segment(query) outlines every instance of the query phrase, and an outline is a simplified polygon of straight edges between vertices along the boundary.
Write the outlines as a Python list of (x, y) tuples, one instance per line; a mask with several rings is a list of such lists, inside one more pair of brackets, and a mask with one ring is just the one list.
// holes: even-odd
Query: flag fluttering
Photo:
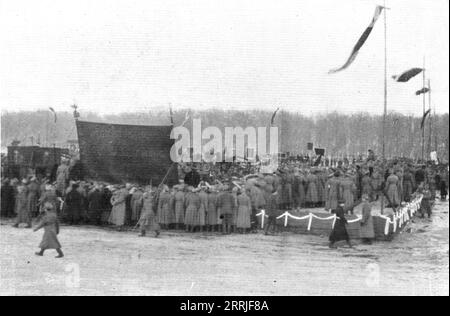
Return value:
[(278, 111), (279, 111), (280, 108), (277, 108), (274, 112), (271, 118), (271, 125), (275, 124), (274, 123), (274, 121)]
[(428, 93), (430, 90), (429, 88), (425, 87), (421, 89), (415, 92), (417, 93), (414, 93), (418, 96), (422, 94)]
[(329, 73), (330, 74), (336, 73), (340, 71), (344, 70), (350, 66), (353, 63), (357, 56), (360, 50), (367, 40), (373, 29), (384, 8), (383, 6), (377, 6), (375, 12), (374, 16), (370, 24), (364, 32), (354, 47), (350, 56), (347, 61), (342, 67), (335, 69), (330, 70)]
[(49, 107), (49, 109), (54, 115), (54, 123), (58, 122), (57, 121), (57, 115), (55, 110), (53, 109), (55, 108)]
[(171, 125), (174, 125), (173, 113), (171, 104), (169, 104), (169, 109), (170, 115)]
[(392, 76), (393, 79), (398, 82), (407, 82), (411, 79), (419, 74), (423, 71), (423, 68), (413, 68), (406, 71), (399, 75)]
[(431, 112), (430, 108), (429, 110), (424, 113), (421, 123), (421, 129), (423, 129), (425, 124), (425, 121), (427, 117)]

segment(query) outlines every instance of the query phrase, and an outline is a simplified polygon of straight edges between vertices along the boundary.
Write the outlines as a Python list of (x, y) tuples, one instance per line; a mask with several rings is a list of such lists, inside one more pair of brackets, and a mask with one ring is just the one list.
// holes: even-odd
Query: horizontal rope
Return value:
[[(384, 233), (388, 236), (390, 225), (393, 225), (393, 232), (395, 233), (397, 229), (403, 227), (419, 209), (423, 196), (419, 196), (416, 200), (407, 204), (394, 214), (392, 219), (384, 215), (377, 215), (386, 221)], [(296, 220), (309, 220), (308, 225), (307, 231), (311, 231), (312, 221), (314, 219), (322, 220), (324, 221), (329, 220), (333, 220), (332, 229), (334, 229), (336, 222), (338, 218), (335, 213), (333, 216), (323, 218), (311, 213), (305, 216), (301, 217), (295, 216), (287, 211), (281, 215), (276, 218), (279, 219), (284, 219), (284, 226), (287, 227), (289, 218)], [(265, 210), (260, 210), (262, 211), (255, 216), (261, 217), (261, 227), (264, 228), (265, 218), (270, 217), (266, 214)], [(350, 224), (358, 222), (362, 220), (362, 216), (358, 215), (357, 214), (357, 218), (352, 220), (346, 220)]]

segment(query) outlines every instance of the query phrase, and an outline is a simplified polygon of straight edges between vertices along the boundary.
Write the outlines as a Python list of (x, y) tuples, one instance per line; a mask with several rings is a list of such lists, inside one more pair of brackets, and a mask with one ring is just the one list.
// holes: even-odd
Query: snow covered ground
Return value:
[(62, 259), (54, 259), (55, 253), (50, 250), (43, 258), (34, 255), (42, 235), (42, 231), (33, 234), (32, 230), (11, 228), (11, 222), (3, 222), (0, 228), (0, 295), (449, 295), (449, 202), (437, 202), (432, 219), (416, 219), (392, 242), (378, 242), (371, 246), (357, 245), (353, 250), (345, 247), (334, 250), (327, 249), (327, 238), (286, 233), (275, 236), (266, 236), (259, 234), (223, 236), (218, 234), (187, 234), (183, 232), (163, 232), (160, 238), (138, 238), (134, 232), (118, 232), (107, 229), (88, 226), (78, 227), (62, 226), (60, 238), (66, 257)]

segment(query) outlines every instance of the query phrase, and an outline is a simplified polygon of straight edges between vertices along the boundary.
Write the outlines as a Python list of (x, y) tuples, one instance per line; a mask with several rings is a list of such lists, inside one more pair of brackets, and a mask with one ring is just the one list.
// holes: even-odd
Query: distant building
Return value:
[(4, 168), (5, 176), (12, 178), (18, 178), (18, 179), (26, 177), (30, 175), (35, 175), (39, 177), (47, 176), (52, 173), (52, 171), (56, 165), (60, 164), (61, 156), (69, 154), (69, 150), (61, 148), (53, 147), (27, 146), (19, 146), (8, 146), (6, 162)]

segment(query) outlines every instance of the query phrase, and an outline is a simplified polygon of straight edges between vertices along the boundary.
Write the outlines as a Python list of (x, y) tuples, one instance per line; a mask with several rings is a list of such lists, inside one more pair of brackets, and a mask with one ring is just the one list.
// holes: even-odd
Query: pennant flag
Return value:
[(273, 114), (271, 120), (271, 125), (275, 124), (274, 123), (274, 122), (276, 115), (280, 108), (277, 108)]
[(374, 16), (370, 24), (366, 30), (364, 32), (354, 47), (350, 56), (347, 61), (342, 67), (335, 69), (329, 71), (329, 74), (337, 73), (338, 72), (344, 70), (350, 66), (353, 63), (357, 56), (360, 50), (367, 40), (373, 29), (384, 8), (383, 6), (377, 6), (375, 12)]
[(169, 109), (170, 115), (171, 125), (174, 125), (173, 113), (171, 104), (169, 104)]
[(425, 124), (426, 117), (430, 114), (431, 110), (430, 109), (424, 113), (421, 123), (421, 129), (423, 129)]
[(414, 93), (418, 96), (422, 94), (428, 93), (430, 90), (429, 88), (425, 87), (421, 89), (415, 92), (417, 93)]
[(49, 109), (54, 115), (54, 121), (56, 124), (57, 120), (57, 115), (55, 110), (51, 107), (49, 107)]
[(414, 77), (421, 73), (424, 70), (421, 68), (413, 68), (407, 71), (406, 71), (399, 75), (392, 76), (393, 79), (398, 82), (407, 82)]

